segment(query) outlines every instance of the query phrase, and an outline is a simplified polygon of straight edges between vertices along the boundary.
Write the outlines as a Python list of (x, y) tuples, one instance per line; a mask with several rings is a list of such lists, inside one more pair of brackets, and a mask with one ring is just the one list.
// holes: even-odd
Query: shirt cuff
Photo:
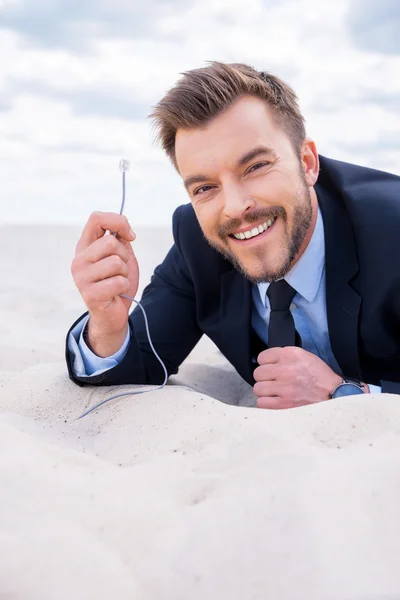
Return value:
[(382, 393), (382, 389), (381, 386), (374, 385), (370, 384), (366, 384), (369, 386), (370, 392), (371, 394), (375, 394)]
[(86, 377), (98, 375), (118, 365), (124, 357), (128, 348), (130, 340), (130, 331), (128, 327), (128, 332), (122, 347), (112, 356), (103, 358), (96, 355), (90, 350), (83, 338), (83, 332), (90, 316), (88, 315), (78, 323), (71, 331), (68, 338), (68, 347), (73, 356), (73, 370), (75, 375), (79, 377)]

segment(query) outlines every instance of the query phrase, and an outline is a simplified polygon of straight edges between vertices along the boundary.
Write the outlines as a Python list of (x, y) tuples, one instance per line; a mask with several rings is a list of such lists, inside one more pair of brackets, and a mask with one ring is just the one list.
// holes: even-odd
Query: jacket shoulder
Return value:
[(202, 234), (199, 224), (192, 205), (190, 203), (178, 206), (173, 213), (173, 224), (174, 236), (177, 232), (179, 235), (181, 226), (185, 226), (185, 229), (189, 229), (191, 234), (197, 235)]
[(400, 224), (400, 176), (380, 170), (364, 167), (320, 156), (320, 171), (317, 184), (332, 189), (341, 196), (342, 201), (355, 222), (359, 224), (373, 224), (372, 219), (377, 219), (374, 224), (393, 224), (393, 218), (396, 224)]

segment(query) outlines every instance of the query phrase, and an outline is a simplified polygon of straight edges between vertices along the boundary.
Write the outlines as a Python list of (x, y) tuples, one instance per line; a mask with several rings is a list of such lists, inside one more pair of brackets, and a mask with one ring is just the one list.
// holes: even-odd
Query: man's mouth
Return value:
[(274, 217), (257, 226), (253, 227), (249, 227), (248, 229), (230, 234), (230, 236), (240, 241), (251, 239), (263, 235), (275, 222), (278, 217)]

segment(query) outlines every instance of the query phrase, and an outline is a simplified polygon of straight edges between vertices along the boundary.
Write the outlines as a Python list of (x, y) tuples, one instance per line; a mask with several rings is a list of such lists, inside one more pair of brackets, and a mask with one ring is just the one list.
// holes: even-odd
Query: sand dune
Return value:
[[(117, 388), (77, 387), (68, 380), (63, 360), (64, 333), (83, 308), (69, 274), (69, 263), (78, 232), (72, 228), (28, 228), (16, 237), (14, 228), (2, 228), (2, 277), (0, 335), (0, 600), (12, 600), (133, 600), (267, 599), (280, 600), (392, 600), (400, 598), (400, 397), (388, 395), (346, 398), (301, 409), (277, 412), (256, 410), (251, 388), (237, 376), (210, 342), (203, 339), (165, 390), (115, 400), (83, 419), (75, 420), (87, 407), (111, 395)], [(156, 251), (150, 231), (138, 232), (138, 252), (142, 257), (143, 284), (171, 241), (169, 232), (159, 232)]]

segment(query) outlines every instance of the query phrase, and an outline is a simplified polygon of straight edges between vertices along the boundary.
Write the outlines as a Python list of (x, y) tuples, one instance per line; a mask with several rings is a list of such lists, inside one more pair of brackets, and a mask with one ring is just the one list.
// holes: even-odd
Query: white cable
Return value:
[[(149, 343), (152, 350), (157, 359), (160, 363), (164, 371), (165, 378), (163, 383), (155, 389), (120, 393), (107, 398), (90, 408), (78, 417), (76, 420), (81, 419), (89, 414), (101, 406), (110, 401), (117, 398), (129, 395), (137, 395), (149, 392), (150, 391), (157, 391), (162, 389), (166, 385), (168, 378), (168, 373), (165, 365), (155, 349), (151, 339), (147, 317), (144, 307), (140, 303), (140, 302), (129, 296), (121, 293), (121, 296), (134, 302), (142, 311), (145, 323), (146, 331)], [(119, 165), (122, 172), (122, 201), (119, 215), (122, 215), (125, 203), (125, 193), (126, 189), (125, 180), (125, 176), (126, 172), (129, 168), (129, 161), (122, 159), (121, 160)], [(116, 236), (116, 232), (112, 235)]]

